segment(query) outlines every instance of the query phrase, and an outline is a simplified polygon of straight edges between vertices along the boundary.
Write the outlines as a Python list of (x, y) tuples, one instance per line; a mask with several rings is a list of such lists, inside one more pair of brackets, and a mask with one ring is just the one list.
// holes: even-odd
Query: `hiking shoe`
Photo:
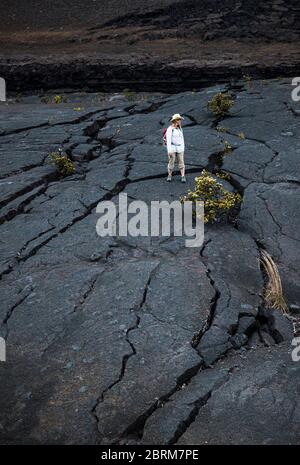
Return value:
[(181, 182), (184, 183), (186, 183), (186, 177), (184, 176), (181, 177)]
[(172, 176), (170, 175), (168, 175), (167, 180), (167, 182), (171, 182), (172, 180)]

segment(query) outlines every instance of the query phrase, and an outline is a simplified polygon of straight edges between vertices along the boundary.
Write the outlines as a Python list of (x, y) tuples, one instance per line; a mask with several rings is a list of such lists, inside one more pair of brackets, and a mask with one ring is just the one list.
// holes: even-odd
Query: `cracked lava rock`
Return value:
[[(127, 95), (68, 94), (68, 101), (57, 105), (41, 102), (37, 94), (1, 106), (0, 118), (1, 208), (1, 336), (7, 340), (7, 362), (0, 364), (1, 393), (0, 402), (0, 442), (7, 444), (299, 444), (300, 409), (299, 390), (300, 364), (293, 362), (291, 355), (300, 297), (300, 268), (299, 165), (300, 141), (299, 108), (291, 99), (289, 78), (219, 86), (175, 94), (149, 94), (145, 100), (137, 93), (129, 103)], [(203, 248), (185, 248), (182, 238), (97, 237), (95, 208), (100, 200), (116, 200), (119, 193), (127, 193), (129, 198), (143, 200), (176, 200), (194, 186), (194, 179), (204, 168), (213, 173), (220, 170), (230, 176), (224, 183), (229, 190), (241, 193), (243, 200), (235, 222), (206, 226)], [(166, 184), (166, 153), (162, 143), (162, 131), (175, 111), (185, 116), (187, 185), (175, 180)], [(261, 248), (268, 251), (278, 266), (286, 299), (292, 312), (288, 318), (277, 310), (265, 309), (263, 299), (264, 277), (259, 262)], [(207, 102), (215, 93), (226, 89), (234, 94), (235, 103), (230, 115), (217, 123), (226, 128), (226, 133), (217, 131), (215, 118), (206, 111)], [(61, 147), (75, 163), (76, 173), (61, 179), (47, 155)], [(222, 150), (225, 138), (234, 149), (220, 160), (216, 155)]]

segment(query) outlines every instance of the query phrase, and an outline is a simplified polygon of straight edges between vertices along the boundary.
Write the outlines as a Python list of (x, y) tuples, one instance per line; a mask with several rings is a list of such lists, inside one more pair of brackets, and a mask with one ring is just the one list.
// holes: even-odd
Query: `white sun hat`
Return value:
[(171, 119), (172, 122), (176, 120), (180, 120), (178, 119), (184, 120), (184, 118), (178, 113), (176, 114), (174, 114)]

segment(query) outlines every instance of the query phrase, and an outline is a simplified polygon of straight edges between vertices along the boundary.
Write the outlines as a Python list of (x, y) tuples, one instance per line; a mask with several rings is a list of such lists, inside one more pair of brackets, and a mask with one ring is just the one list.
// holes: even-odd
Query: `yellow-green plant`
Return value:
[(237, 193), (233, 193), (226, 190), (221, 183), (216, 180), (210, 173), (205, 170), (203, 170), (200, 176), (195, 178), (195, 188), (193, 191), (189, 191), (187, 195), (180, 198), (181, 202), (190, 201), (194, 202), (199, 201), (204, 201), (204, 223), (210, 223), (215, 222), (222, 214), (227, 213), (241, 202), (241, 196)]
[(57, 152), (53, 152), (49, 154), (51, 161), (55, 166), (59, 174), (64, 177), (71, 175), (75, 173), (75, 166), (73, 162), (65, 155), (63, 155), (61, 151)]
[(280, 275), (277, 266), (271, 256), (267, 252), (263, 250), (261, 254), (261, 262), (265, 271), (267, 280), (264, 291), (264, 298), (266, 306), (280, 310), (287, 315), (288, 312), (288, 307), (284, 299), (281, 281)]
[(228, 132), (228, 128), (220, 126), (217, 126), (216, 129), (218, 132), (222, 132), (226, 133)]
[(226, 115), (234, 104), (234, 102), (230, 95), (226, 94), (219, 92), (221, 93), (218, 93), (208, 102), (207, 107), (214, 115), (218, 117), (222, 117)]
[(231, 178), (230, 174), (228, 173), (223, 172), (219, 171), (220, 172), (216, 172), (215, 174), (218, 178), (226, 180), (230, 180)]
[(243, 140), (245, 140), (245, 134), (243, 132), (239, 132), (238, 135), (239, 138)]
[(55, 104), (59, 104), (63, 102), (63, 97), (60, 95), (55, 95), (53, 99), (53, 101)]

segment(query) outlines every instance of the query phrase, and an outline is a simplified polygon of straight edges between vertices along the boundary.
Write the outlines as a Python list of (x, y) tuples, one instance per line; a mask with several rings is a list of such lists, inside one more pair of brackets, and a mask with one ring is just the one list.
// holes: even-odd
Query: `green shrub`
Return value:
[(64, 177), (71, 175), (75, 173), (75, 166), (73, 162), (65, 155), (63, 155), (61, 151), (57, 152), (53, 152), (49, 154), (51, 161), (55, 166), (59, 174)]
[(227, 191), (210, 173), (205, 170), (203, 170), (200, 176), (195, 178), (195, 191), (189, 191), (187, 195), (181, 198), (181, 202), (188, 201), (196, 202), (197, 201), (204, 201), (204, 223), (210, 223), (215, 222), (222, 214), (227, 213), (240, 203), (242, 199), (239, 194)]
[(234, 102), (228, 94), (218, 93), (208, 102), (207, 107), (214, 115), (218, 117), (222, 117), (226, 115), (234, 104)]
[(68, 103), (68, 100), (66, 96), (59, 95), (55, 95), (53, 98), (53, 103), (55, 104)]
[(59, 104), (63, 102), (63, 97), (60, 95), (55, 95), (53, 101), (55, 104)]

